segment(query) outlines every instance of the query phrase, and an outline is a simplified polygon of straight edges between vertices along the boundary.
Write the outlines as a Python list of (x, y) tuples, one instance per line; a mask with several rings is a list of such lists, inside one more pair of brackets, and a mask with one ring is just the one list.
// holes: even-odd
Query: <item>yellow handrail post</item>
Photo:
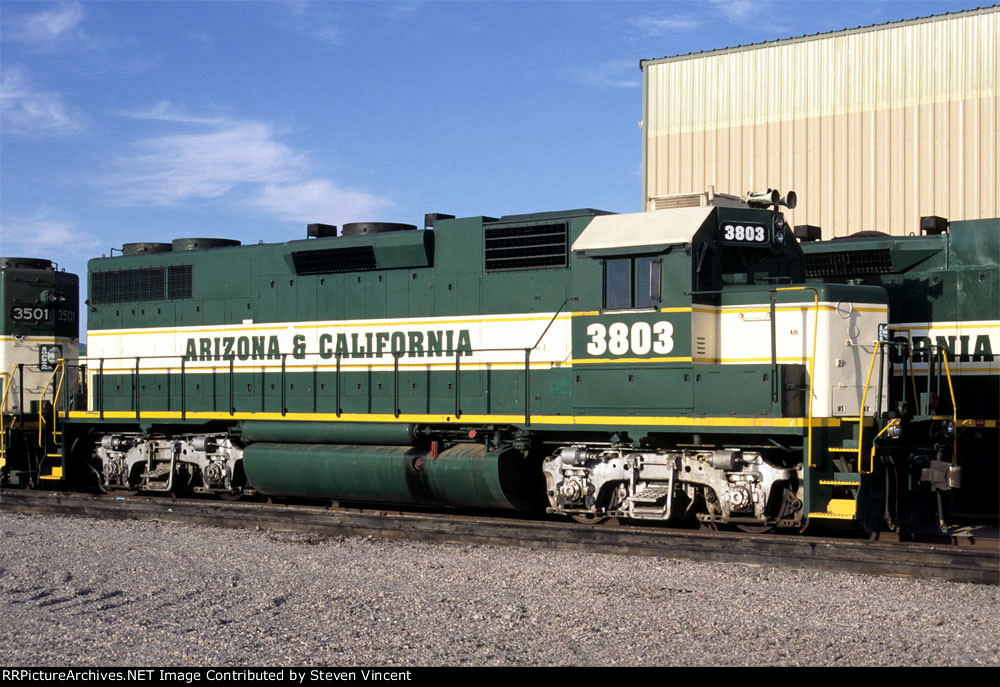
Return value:
[[(14, 367), (9, 374), (5, 373), (0, 373), (6, 380), (3, 387), (2, 401), (0, 399), (0, 409), (5, 411), (9, 390), (12, 385), (14, 377)], [(5, 441), (6, 429), (3, 425), (3, 415), (0, 411), (0, 456), (5, 460)], [(13, 427), (13, 418), (12, 425)]]
[(61, 370), (62, 373), (56, 385), (53, 398), (52, 419), (52, 440), (55, 445), (57, 442), (57, 434), (62, 435), (58, 430), (57, 415), (58, 401), (62, 387), (66, 379), (66, 366), (65, 359), (60, 358), (57, 363), (57, 370)]
[[(863, 424), (865, 403), (868, 389), (878, 352), (880, 342), (876, 341), (872, 357), (872, 361), (868, 373), (862, 396), (859, 414), (858, 441), (858, 450), (857, 467), (860, 474), (862, 470), (863, 440)], [(871, 469), (868, 474), (873, 473), (873, 458), (872, 460)]]
[(38, 421), (38, 445), (39, 447), (43, 446), (42, 440), (43, 436), (43, 427), (45, 424), (44, 413), (42, 407), (42, 402), (49, 387), (52, 383), (60, 367), (57, 363), (57, 365), (39, 394)]

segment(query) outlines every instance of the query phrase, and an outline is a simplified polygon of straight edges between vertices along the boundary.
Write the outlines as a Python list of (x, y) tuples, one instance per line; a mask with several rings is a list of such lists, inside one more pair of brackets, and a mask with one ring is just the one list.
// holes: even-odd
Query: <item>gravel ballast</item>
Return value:
[(299, 533), (233, 530), (135, 521), (106, 521), (0, 512), (0, 664), (7, 666), (234, 666), (369, 665), (381, 666), (481, 665), (1000, 665), (1000, 588), (989, 586), (573, 552), (318, 536)]

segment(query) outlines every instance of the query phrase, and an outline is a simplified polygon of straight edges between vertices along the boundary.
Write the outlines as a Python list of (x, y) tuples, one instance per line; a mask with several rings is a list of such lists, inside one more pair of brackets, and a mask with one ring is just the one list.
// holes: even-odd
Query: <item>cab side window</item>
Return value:
[(604, 310), (639, 309), (656, 307), (661, 299), (661, 259), (652, 257), (605, 259), (604, 264)]

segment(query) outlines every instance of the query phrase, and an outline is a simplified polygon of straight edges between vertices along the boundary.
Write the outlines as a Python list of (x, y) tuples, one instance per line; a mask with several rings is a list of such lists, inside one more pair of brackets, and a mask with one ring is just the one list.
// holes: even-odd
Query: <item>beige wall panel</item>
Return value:
[(941, 214), (946, 217), (952, 217), (948, 184), (951, 179), (950, 174), (949, 126), (950, 122), (949, 117), (950, 110), (949, 103), (935, 103), (933, 107), (933, 157), (932, 205), (925, 205), (928, 209), (937, 208), (941, 210)]
[(844, 200), (849, 219), (848, 226), (852, 233), (868, 228), (865, 223), (868, 209), (864, 189), (870, 169), (865, 138), (866, 129), (863, 125), (861, 112), (853, 112), (842, 116), (846, 121), (845, 142), (846, 164), (842, 169), (853, 170), (843, 176), (847, 191)]
[[(868, 191), (873, 199), (874, 226), (889, 226), (890, 202), (893, 193), (901, 193), (901, 185), (898, 174), (894, 173), (893, 165), (896, 160), (893, 154), (894, 146), (898, 144), (898, 137), (894, 136), (891, 112), (880, 111), (873, 114), (874, 161), (875, 167), (871, 176)], [(878, 188), (879, 180), (885, 180), (886, 188)]]
[(1000, 215), (997, 166), (998, 154), (998, 97), (982, 101), (930, 104), (887, 111), (843, 114), (789, 122), (755, 124), (687, 135), (678, 134), (650, 139), (649, 153), (672, 160), (659, 168), (663, 183), (650, 176), (654, 196), (706, 189), (711, 185), (719, 192), (739, 195), (771, 186), (799, 193), (800, 208), (787, 214), (791, 222), (821, 225), (827, 237), (874, 229), (905, 235), (917, 231), (920, 216), (936, 214), (955, 220)]
[(714, 185), (717, 192), (737, 194), (772, 187), (799, 193), (799, 209), (786, 213), (793, 224), (819, 224), (827, 237), (874, 228), (904, 235), (918, 230), (919, 216), (937, 214), (954, 220), (1000, 216), (1000, 134), (1000, 10), (992, 8), (900, 24), (697, 56), (644, 63), (647, 108), (644, 114), (644, 189), (646, 197), (700, 191)]
[(980, 186), (981, 178), (979, 174), (981, 152), (978, 145), (967, 145), (965, 141), (976, 141), (976, 133), (979, 129), (979, 108), (973, 104), (965, 103), (962, 109), (963, 125), (963, 133), (966, 138), (962, 143), (965, 147), (964, 167), (968, 170), (961, 189), (964, 193), (960, 203), (971, 213), (978, 214), (980, 209), (979, 198), (981, 194)]
[(965, 126), (965, 119), (963, 114), (964, 106), (963, 101), (954, 101), (949, 104), (949, 133), (947, 147), (950, 152), (949, 163), (949, 171), (950, 177), (947, 186), (950, 195), (949, 204), (951, 208), (961, 208), (964, 212), (968, 210), (964, 204), (966, 179), (966, 161), (967, 153), (964, 134)]
[[(980, 148), (981, 154), (979, 161), (980, 185), (982, 192), (979, 199), (979, 217), (1000, 216), (1000, 173), (998, 173), (997, 165), (1000, 158), (1000, 137), (997, 133), (1000, 122), (1000, 98), (995, 97), (991, 99), (980, 101), (979, 113), (980, 139), (982, 144)], [(992, 187), (992, 193), (988, 192)]]

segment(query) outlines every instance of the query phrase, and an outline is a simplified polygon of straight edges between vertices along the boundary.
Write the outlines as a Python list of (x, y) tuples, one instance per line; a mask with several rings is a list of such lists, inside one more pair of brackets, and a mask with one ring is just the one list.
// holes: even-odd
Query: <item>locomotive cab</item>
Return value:
[(619, 445), (610, 450), (592, 446), (565, 446), (545, 463), (551, 509), (581, 516), (617, 515), (635, 518), (671, 519), (683, 512), (706, 522), (727, 522), (752, 527), (799, 527), (809, 518), (853, 521), (861, 515), (856, 506), (860, 482), (857, 448), (846, 448), (861, 438), (877, 404), (885, 402), (881, 388), (869, 388), (879, 328), (887, 319), (885, 291), (875, 287), (804, 285), (804, 258), (780, 213), (748, 208), (695, 207), (634, 214), (595, 217), (572, 245), (577, 261), (574, 277), (583, 311), (574, 320), (575, 413), (597, 417), (647, 415), (647, 426), (618, 432)]

